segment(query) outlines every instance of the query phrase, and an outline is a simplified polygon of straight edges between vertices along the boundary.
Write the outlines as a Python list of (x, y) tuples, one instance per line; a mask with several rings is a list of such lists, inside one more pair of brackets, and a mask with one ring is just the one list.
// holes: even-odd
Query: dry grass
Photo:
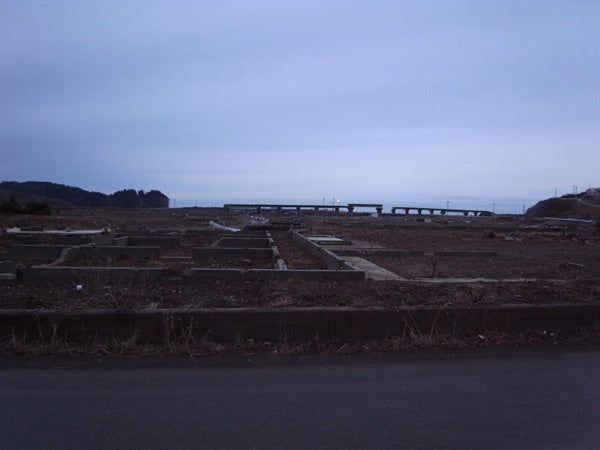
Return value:
[(311, 339), (301, 342), (289, 342), (285, 336), (278, 342), (261, 341), (250, 339), (237, 339), (233, 342), (214, 342), (206, 335), (199, 338), (193, 336), (191, 326), (183, 333), (173, 333), (165, 324), (165, 341), (161, 344), (149, 344), (140, 342), (136, 333), (125, 339), (97, 338), (84, 344), (74, 344), (54, 336), (46, 340), (28, 340), (12, 335), (0, 339), (0, 355), (7, 356), (23, 355), (32, 356), (48, 355), (69, 356), (92, 355), (100, 357), (116, 357), (185, 356), (195, 359), (209, 356), (253, 354), (288, 356), (303, 355), (347, 355), (367, 353), (388, 353), (424, 351), (439, 351), (455, 349), (504, 347), (509, 348), (555, 346), (600, 346), (600, 329), (583, 329), (566, 332), (532, 331), (520, 333), (490, 333), (474, 335), (458, 335), (451, 333), (434, 332), (428, 333), (408, 332), (401, 336), (370, 340), (324, 341), (317, 335)]

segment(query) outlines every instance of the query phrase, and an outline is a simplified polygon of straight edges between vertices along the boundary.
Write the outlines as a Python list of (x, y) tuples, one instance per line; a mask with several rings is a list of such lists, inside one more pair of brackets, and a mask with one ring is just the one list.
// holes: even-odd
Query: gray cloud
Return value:
[(342, 197), (391, 198), (407, 194), (435, 196), (447, 193), (463, 197), (477, 191), (496, 197), (526, 197), (561, 186), (585, 183), (600, 184), (597, 175), (600, 112), (598, 108), (600, 37), (597, 19), (600, 8), (595, 2), (480, 2), (459, 0), (432, 2), (141, 2), (4, 2), (0, 7), (0, 149), (3, 179), (45, 179), (105, 191), (131, 186), (160, 189), (172, 196), (214, 199), (237, 196), (310, 198), (328, 193)]

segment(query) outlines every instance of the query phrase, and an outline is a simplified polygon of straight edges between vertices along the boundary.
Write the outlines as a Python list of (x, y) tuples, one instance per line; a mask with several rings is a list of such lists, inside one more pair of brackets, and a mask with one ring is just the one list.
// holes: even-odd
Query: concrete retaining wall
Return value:
[(236, 258), (274, 259), (274, 254), (272, 248), (230, 248), (208, 247), (196, 247), (192, 249), (192, 257), (197, 260), (202, 260), (215, 259), (219, 260)]
[(54, 260), (60, 257), (63, 250), (70, 247), (66, 245), (15, 245), (11, 247), (7, 253), (7, 258), (24, 259), (34, 259), (41, 258)]
[(29, 245), (55, 245), (74, 246), (92, 244), (101, 245), (105, 245), (109, 244), (113, 237), (109, 235), (54, 235), (50, 234), (40, 235), (14, 235), (10, 234), (10, 239), (20, 244)]
[(353, 267), (345, 263), (343, 259), (329, 250), (309, 240), (304, 236), (294, 231), (292, 233), (293, 240), (299, 245), (305, 249), (310, 253), (322, 259), (329, 270), (353, 270)]
[(519, 306), (422, 308), (401, 308), (393, 310), (380, 308), (310, 308), (175, 310), (159, 310), (135, 312), (90, 311), (70, 312), (14, 310), (0, 310), (0, 337), (16, 336), (28, 342), (59, 340), (77, 344), (93, 342), (98, 339), (127, 340), (134, 335), (139, 343), (164, 344), (193, 336), (196, 340), (205, 337), (218, 342), (230, 342), (249, 339), (274, 342), (285, 340), (293, 342), (307, 341), (318, 336), (321, 341), (336, 340), (373, 339), (405, 336), (411, 334), (428, 336), (439, 332), (460, 335), (485, 334), (489, 332), (521, 332), (529, 330), (541, 330), (554, 331), (597, 327), (600, 323), (600, 303), (581, 305), (548, 305), (544, 306), (526, 305)]
[(132, 258), (156, 258), (160, 257), (160, 247), (142, 246), (137, 246), (133, 247), (129, 246), (106, 246), (104, 247), (85, 247), (82, 252), (83, 256), (88, 257), (115, 258), (125, 257)]
[(268, 238), (239, 238), (222, 238), (217, 241), (216, 245), (219, 247), (246, 248), (267, 248), (271, 246), (273, 241)]
[(243, 275), (243, 279), (255, 280), (259, 279), (266, 280), (284, 280), (293, 279), (322, 282), (329, 281), (363, 281), (365, 278), (365, 274), (363, 271), (349, 270), (306, 270), (294, 269), (280, 270), (258, 269), (252, 269), (246, 271)]
[(340, 256), (361, 256), (370, 255), (375, 256), (396, 257), (424, 256), (425, 252), (423, 251), (402, 250), (386, 249), (381, 249), (377, 248), (369, 249), (355, 248), (357, 249), (343, 249), (335, 250), (335, 253)]
[(116, 246), (128, 246), (129, 244), (129, 237), (125, 236), (121, 237), (115, 238), (113, 240), (113, 244)]
[(128, 236), (128, 246), (149, 246), (170, 247), (181, 246), (181, 240), (179, 236)]
[[(90, 280), (121, 281), (131, 279), (147, 281), (158, 279), (165, 273), (164, 269), (158, 268), (112, 267), (77, 267), (53, 266), (48, 265), (25, 268), (19, 271), (19, 280), (27, 283), (58, 280), (68, 282), (80, 282), (84, 280)], [(252, 280), (284, 280), (293, 278), (310, 281), (360, 281), (365, 279), (364, 271), (350, 270), (312, 270), (244, 269), (191, 268), (184, 271), (186, 275), (196, 278), (227, 281)], [(80, 252), (80, 248), (76, 247), (68, 250), (76, 250)]]
[(0, 260), (0, 281), (13, 281), (17, 279), (17, 269), (16, 265), (14, 261), (4, 261)]
[(365, 275), (363, 271), (347, 270), (290, 270), (268, 269), (222, 269), (200, 268), (192, 268), (186, 270), (186, 274), (195, 278), (230, 281), (249, 280), (279, 280), (296, 279), (310, 281), (361, 281), (365, 279)]
[(462, 256), (485, 257), (495, 257), (499, 254), (495, 251), (458, 251), (435, 251), (434, 254), (436, 256), (458, 256), (462, 257)]
[[(85, 256), (108, 257), (156, 257), (160, 256), (160, 247), (139, 247), (117, 246), (101, 246), (99, 247), (81, 247), (87, 249), (81, 253)], [(8, 250), (6, 258), (19, 259), (34, 259), (41, 258), (55, 260), (59, 258), (65, 249), (79, 246), (53, 245), (15, 245)]]
[(262, 231), (242, 231), (244, 232), (232, 233), (222, 233), (218, 235), (218, 238), (247, 239), (257, 239), (266, 238), (270, 237), (269, 233)]
[(399, 257), (422, 256), (452, 256), (461, 257), (465, 256), (484, 257), (494, 257), (498, 256), (497, 251), (433, 251), (431, 252), (423, 251), (385, 249), (362, 249), (359, 248), (355, 249), (344, 249), (336, 250), (335, 253), (339, 256), (363, 256), (367, 255), (387, 257)]
[(243, 269), (223, 269), (201, 268), (192, 268), (185, 271), (186, 275), (196, 278), (201, 279), (219, 280), (226, 281), (239, 281), (242, 279)]

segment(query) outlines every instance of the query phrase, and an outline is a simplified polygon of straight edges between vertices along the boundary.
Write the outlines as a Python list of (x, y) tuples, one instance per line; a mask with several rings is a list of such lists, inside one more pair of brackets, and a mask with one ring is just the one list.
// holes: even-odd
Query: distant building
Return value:
[(598, 187), (594, 188), (590, 188), (586, 190), (585, 195), (591, 197), (593, 197), (600, 196), (600, 188)]

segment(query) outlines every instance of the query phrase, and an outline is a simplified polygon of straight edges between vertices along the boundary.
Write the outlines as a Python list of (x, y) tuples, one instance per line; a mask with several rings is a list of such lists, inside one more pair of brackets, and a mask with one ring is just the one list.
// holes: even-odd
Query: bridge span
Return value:
[[(295, 210), (298, 215), (303, 210), (312, 210), (316, 211), (325, 210), (334, 211), (337, 215), (341, 210), (345, 210), (348, 214), (352, 214), (356, 208), (374, 208), (378, 215), (383, 215), (383, 205), (376, 203), (350, 203), (346, 205), (335, 204), (331, 205), (321, 204), (261, 204), (226, 204), (223, 206), (226, 211), (249, 211), (259, 213), (267, 210), (271, 211), (274, 210), (281, 214), (285, 210)], [(446, 208), (420, 207), (414, 206), (396, 206), (391, 208), (391, 215), (398, 215), (397, 211), (404, 211), (404, 215), (414, 214), (421, 215), (428, 212), (431, 215), (448, 215), (452, 214), (468, 216), (494, 216), (492, 212), (483, 210)]]
[(410, 215), (412, 210), (418, 215), (422, 215), (424, 211), (428, 211), (430, 215), (436, 214), (436, 211), (439, 215), (456, 214), (461, 214), (465, 216), (473, 215), (474, 216), (486, 216), (490, 217), (494, 215), (492, 212), (484, 210), (465, 209), (443, 208), (422, 207), (406, 206), (397, 206), (391, 208), (392, 215), (397, 215), (396, 211), (403, 210), (405, 215)]

